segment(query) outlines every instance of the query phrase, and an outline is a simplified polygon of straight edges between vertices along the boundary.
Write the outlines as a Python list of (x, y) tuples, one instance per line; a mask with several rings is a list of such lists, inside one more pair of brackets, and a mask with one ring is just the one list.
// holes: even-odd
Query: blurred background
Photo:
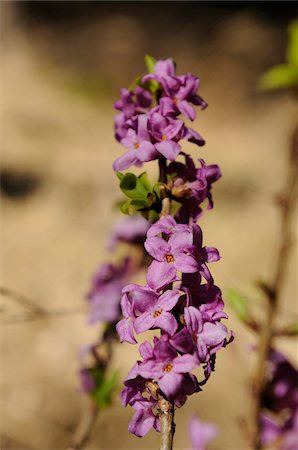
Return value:
[[(1, 2), (2, 130), (1, 193), (2, 213), (1, 245), (2, 267), (1, 295), (2, 339), (1, 395), (2, 403), (2, 449), (67, 449), (87, 402), (79, 391), (77, 354), (80, 348), (98, 338), (98, 328), (87, 325), (87, 308), (85, 297), (89, 289), (91, 277), (99, 263), (110, 258), (105, 245), (110, 229), (121, 214), (113, 205), (119, 198), (118, 183), (112, 169), (112, 161), (121, 154), (122, 148), (113, 138), (113, 103), (117, 98), (121, 87), (128, 86), (135, 77), (145, 72), (143, 58), (146, 52), (158, 58), (174, 57), (180, 74), (189, 71), (201, 78), (200, 94), (210, 103), (208, 109), (200, 113), (193, 127), (203, 135), (208, 144), (201, 149), (185, 146), (193, 155), (222, 166), (223, 178), (214, 188), (215, 209), (205, 214), (201, 221), (205, 234), (205, 244), (219, 247), (223, 259), (212, 268), (216, 282), (222, 289), (237, 288), (257, 299), (261, 296), (254, 287), (254, 281), (263, 278), (271, 280), (280, 231), (279, 216), (273, 197), (283, 187), (288, 150), (297, 112), (294, 102), (288, 93), (262, 93), (257, 88), (259, 76), (272, 65), (284, 62), (288, 24), (295, 16), (295, 2), (83, 2), (12, 1)], [(176, 415), (175, 449), (181, 450), (190, 446), (187, 435), (188, 418), (196, 411), (203, 420), (216, 422), (221, 432), (212, 448), (222, 450), (238, 450), (247, 448), (238, 423), (247, 412), (249, 396), (247, 388), (254, 358), (251, 348), (255, 337), (241, 327), (230, 310), (230, 325), (238, 335), (234, 343), (218, 355), (217, 369), (202, 393), (193, 396)], [(86, 449), (157, 449), (159, 438), (154, 431), (141, 440), (126, 432), (133, 410), (122, 407), (117, 395), (112, 407), (100, 414)], [(296, 291), (296, 256), (294, 251), (279, 319), (286, 320), (297, 314)], [(116, 346), (113, 363), (124, 377), (136, 359), (137, 347), (124, 344)], [(292, 342), (279, 340), (280, 347), (293, 362), (297, 350)], [(54, 314), (37, 319), (30, 316), (31, 302)], [(154, 163), (150, 168), (151, 178), (156, 175)]]

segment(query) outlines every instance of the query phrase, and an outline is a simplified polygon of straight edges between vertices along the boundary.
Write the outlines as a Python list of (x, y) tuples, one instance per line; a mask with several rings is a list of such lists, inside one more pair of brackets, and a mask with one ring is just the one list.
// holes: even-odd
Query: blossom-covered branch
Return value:
[[(217, 248), (203, 246), (202, 230), (196, 222), (202, 214), (202, 203), (207, 200), (207, 209), (213, 208), (211, 189), (214, 182), (220, 178), (221, 173), (218, 165), (207, 165), (203, 159), (199, 159), (200, 166), (196, 167), (195, 160), (181, 149), (185, 140), (201, 146), (206, 142), (196, 131), (186, 125), (184, 119), (194, 120), (196, 116), (195, 106), (206, 107), (207, 103), (197, 94), (199, 79), (191, 74), (176, 75), (174, 63), (171, 59), (156, 61), (147, 56), (147, 66), (150, 73), (138, 79), (130, 89), (121, 89), (121, 99), (114, 104), (118, 112), (115, 121), (115, 136), (125, 149), (125, 153), (112, 164), (120, 181), (120, 188), (129, 199), (121, 208), (124, 213), (140, 213), (151, 222), (144, 245), (146, 251), (152, 262), (148, 267), (145, 285), (129, 284), (122, 289), (121, 307), (123, 316), (116, 328), (121, 340), (133, 344), (137, 343), (136, 335), (148, 330), (160, 330), (160, 336), (154, 336), (153, 343), (143, 342), (139, 348), (141, 358), (134, 365), (127, 377), (121, 396), (123, 404), (133, 406), (135, 413), (128, 430), (142, 438), (152, 427), (162, 432), (161, 449), (168, 450), (172, 447), (174, 429), (173, 416), (174, 407), (181, 407), (189, 395), (201, 390), (215, 367), (216, 353), (233, 339), (221, 319), (227, 319), (220, 289), (215, 284), (208, 265), (221, 259)], [(153, 186), (144, 172), (138, 177), (130, 173), (120, 173), (133, 165), (138, 167), (151, 160), (159, 160), (159, 179)], [(198, 366), (204, 369), (199, 381), (193, 372)], [(164, 420), (166, 413), (171, 420)]]

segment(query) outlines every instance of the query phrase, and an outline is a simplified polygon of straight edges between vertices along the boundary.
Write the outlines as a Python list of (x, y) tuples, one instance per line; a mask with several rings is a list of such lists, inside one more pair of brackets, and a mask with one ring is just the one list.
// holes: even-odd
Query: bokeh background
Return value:
[[(261, 302), (261, 295), (254, 286), (255, 280), (272, 277), (280, 232), (279, 215), (272, 196), (283, 187), (288, 149), (297, 111), (289, 93), (261, 93), (257, 88), (259, 76), (270, 67), (284, 61), (287, 38), (287, 25), (295, 17), (295, 2), (83, 2), (11, 1), (1, 3), (2, 128), (1, 197), (3, 222), (1, 232), (2, 251), (1, 314), (2, 321), (1, 410), (2, 449), (67, 449), (87, 402), (78, 389), (78, 350), (98, 337), (98, 327), (88, 327), (85, 297), (90, 285), (90, 279), (99, 263), (110, 258), (105, 246), (109, 231), (121, 214), (113, 206), (119, 198), (118, 183), (110, 165), (123, 149), (113, 138), (113, 102), (117, 99), (120, 87), (129, 85), (135, 76), (145, 72), (143, 57), (147, 52), (158, 58), (174, 57), (178, 65), (178, 73), (189, 71), (201, 77), (200, 93), (211, 106), (199, 114), (194, 126), (206, 139), (207, 145), (201, 149), (185, 146), (194, 155), (221, 166), (224, 177), (214, 188), (215, 209), (205, 214), (201, 221), (205, 234), (205, 243), (220, 248), (223, 259), (212, 268), (217, 284), (224, 289), (237, 288), (251, 296), (256, 303)], [(216, 371), (203, 392), (191, 398), (176, 417), (175, 449), (180, 450), (188, 448), (187, 423), (193, 412), (218, 425), (220, 434), (211, 448), (222, 450), (240, 450), (248, 448), (239, 427), (239, 421), (247, 414), (249, 402), (248, 384), (254, 358), (252, 348), (254, 336), (242, 328), (230, 310), (230, 326), (237, 334), (236, 343), (219, 353)], [(133, 411), (122, 407), (117, 395), (113, 406), (100, 414), (86, 449), (157, 449), (159, 436), (153, 431), (143, 441), (127, 433), (127, 426)], [(296, 291), (296, 255), (294, 250), (279, 320), (290, 320), (297, 314)], [(116, 345), (113, 363), (124, 377), (136, 358), (137, 352), (135, 346)], [(30, 314), (30, 300), (54, 314), (34, 320)], [(279, 346), (294, 362), (297, 348), (293, 342), (280, 340)], [(154, 178), (155, 170), (152, 165), (149, 171)]]

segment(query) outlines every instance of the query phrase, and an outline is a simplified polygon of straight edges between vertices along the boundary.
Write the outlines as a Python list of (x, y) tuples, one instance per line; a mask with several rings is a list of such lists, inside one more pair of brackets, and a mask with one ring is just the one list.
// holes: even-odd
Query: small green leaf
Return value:
[(140, 181), (143, 185), (147, 191), (148, 192), (152, 191), (152, 188), (148, 178), (148, 176), (146, 172), (143, 172), (143, 173), (138, 176), (140, 177), (138, 177)]
[[(138, 177), (132, 173), (128, 173), (124, 174), (120, 182), (120, 187), (123, 193), (128, 197), (134, 200), (140, 200), (145, 201), (149, 192), (151, 191), (151, 186), (148, 179), (147, 174), (144, 172)], [(120, 179), (119, 175), (117, 174), (118, 178)]]
[(123, 177), (120, 183), (120, 187), (122, 191), (130, 191), (135, 189), (137, 184), (137, 177), (132, 173), (126, 173)]
[(129, 209), (131, 201), (131, 200), (126, 201), (128, 202), (123, 203), (120, 207), (121, 212), (124, 214), (128, 215), (129, 213)]
[(156, 62), (155, 58), (150, 55), (146, 54), (148, 55), (145, 55), (145, 64), (147, 69), (149, 73), (154, 73), (154, 70)]
[(238, 292), (235, 290), (230, 289), (227, 293), (226, 298), (227, 298), (227, 302), (230, 306), (236, 313), (240, 320), (246, 320), (249, 315), (249, 312), (247, 303), (247, 299)]
[(124, 178), (124, 174), (118, 171), (114, 172), (116, 173), (116, 175), (120, 181)]
[(289, 36), (287, 49), (286, 54), (287, 63), (283, 64), (277, 65), (268, 70), (261, 78), (259, 84), (259, 88), (265, 90), (270, 90), (291, 88), (298, 87), (298, 20), (291, 22), (288, 30)]
[(97, 405), (98, 409), (104, 409), (110, 405), (112, 401), (114, 393), (117, 389), (118, 385), (118, 371), (114, 371), (109, 375), (102, 375), (100, 379), (98, 379), (99, 383), (96, 383), (96, 388), (92, 395), (93, 398)]
[(254, 331), (257, 332), (259, 331), (260, 327), (259, 323), (255, 320), (249, 308), (248, 303), (249, 300), (244, 296), (235, 290), (230, 289), (227, 293), (226, 298), (229, 305), (234, 311), (237, 315), (238, 319), (247, 326)]
[(274, 67), (268, 71), (261, 77), (259, 85), (260, 88), (266, 90), (282, 89), (291, 87), (298, 86), (298, 66), (284, 64), (282, 65), (278, 65)]
[(288, 61), (290, 65), (298, 66), (298, 20), (294, 20), (296, 21), (291, 22), (288, 29), (289, 36), (289, 40), (287, 50), (287, 61)]

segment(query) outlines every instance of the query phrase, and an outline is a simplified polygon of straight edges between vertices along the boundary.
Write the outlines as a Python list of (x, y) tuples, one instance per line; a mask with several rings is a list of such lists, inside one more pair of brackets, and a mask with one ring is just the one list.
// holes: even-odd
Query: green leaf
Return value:
[(92, 395), (93, 398), (97, 405), (98, 409), (104, 409), (110, 405), (112, 401), (114, 393), (117, 389), (118, 385), (118, 380), (119, 378), (118, 371), (114, 371), (109, 375), (101, 375), (98, 379), (98, 383), (96, 383), (96, 388)]
[(131, 200), (126, 201), (128, 202), (123, 203), (120, 207), (121, 212), (124, 214), (128, 215), (129, 213), (129, 209), (131, 201)]
[(156, 220), (156, 214), (150, 213), (150, 211), (160, 212), (161, 208), (161, 203), (158, 182), (153, 189), (150, 183), (146, 172), (144, 172), (138, 176), (131, 173), (122, 174), (117, 172), (117, 175), (120, 180), (120, 187), (122, 192), (130, 199), (121, 204), (120, 208), (123, 213), (131, 215), (141, 212), (144, 217), (148, 220), (152, 220), (150, 218), (152, 215), (152, 219)]
[(116, 171), (116, 175), (120, 181), (124, 178), (124, 174), (120, 173), (122, 172)]
[(127, 215), (134, 215), (141, 211), (145, 210), (147, 206), (147, 204), (146, 200), (133, 200), (131, 199), (121, 205), (120, 208), (121, 212)]
[(138, 177), (132, 173), (120, 174), (122, 175), (122, 179), (118, 172), (117, 175), (120, 180), (121, 178), (120, 184), (120, 188), (125, 195), (133, 200), (140, 200), (144, 201), (147, 199), (148, 193), (152, 191), (152, 189), (146, 173), (144, 172)]
[(253, 317), (249, 308), (248, 303), (248, 299), (237, 291), (232, 289), (231, 289), (226, 293), (226, 298), (227, 302), (237, 315), (238, 319), (254, 331), (259, 331), (259, 325), (257, 321)]
[(132, 199), (145, 199), (147, 196), (148, 191), (147, 189), (137, 176), (132, 173), (126, 173), (123, 177), (120, 183), (120, 188), (124, 194), (128, 197)]
[(266, 90), (270, 90), (287, 88), (291, 87), (298, 86), (298, 66), (288, 64), (279, 65), (274, 67), (268, 71), (261, 77), (259, 85), (260, 88)]
[(235, 311), (240, 319), (246, 319), (249, 313), (247, 303), (247, 299), (238, 292), (234, 290), (230, 289), (227, 293), (226, 299), (231, 308)]
[(146, 172), (143, 172), (143, 173), (138, 176), (140, 177), (138, 177), (140, 181), (143, 185), (147, 191), (148, 192), (152, 191), (152, 187), (150, 183)]
[(287, 63), (283, 64), (277, 65), (268, 70), (260, 79), (259, 85), (260, 89), (267, 90), (284, 89), (289, 88), (293, 88), (298, 86), (298, 20), (294, 20), (290, 25), (288, 31), (289, 36), (287, 49), (286, 54)]
[(147, 69), (149, 73), (154, 73), (155, 63), (156, 65), (156, 59), (150, 55), (146, 54), (145, 57), (145, 64)]
[(290, 65), (298, 66), (298, 20), (294, 20), (296, 21), (291, 22), (288, 29), (289, 36), (289, 40), (286, 54), (287, 58), (287, 62), (288, 61)]

